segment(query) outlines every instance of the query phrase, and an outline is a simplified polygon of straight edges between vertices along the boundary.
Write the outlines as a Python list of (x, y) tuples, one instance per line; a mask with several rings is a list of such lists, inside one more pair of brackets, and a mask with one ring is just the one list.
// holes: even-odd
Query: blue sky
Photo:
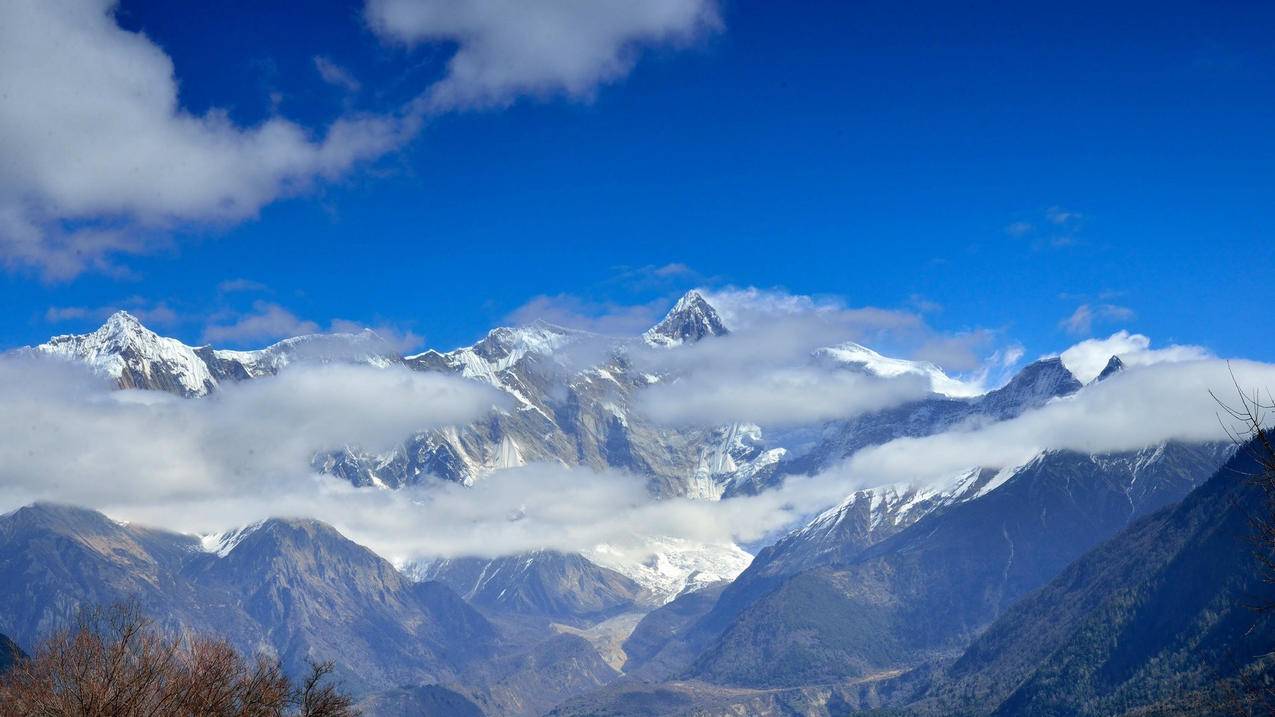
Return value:
[[(1275, 346), (1261, 320), (1275, 257), (1275, 49), (1269, 41), (1275, 7), (1266, 3), (1076, 3), (1045, 8), (1036, 3), (771, 3), (739, 1), (705, 5), (715, 19), (682, 36), (637, 42), (629, 64), (574, 95), (555, 88), (508, 93), (500, 102), (428, 110), (419, 127), (347, 167), (309, 177), (299, 189), (273, 193), (247, 214), (166, 210), (163, 222), (123, 209), (40, 214), (45, 237), (89, 226), (143, 238), (104, 261), (51, 276), (43, 264), (5, 259), (0, 346), (17, 346), (96, 326), (105, 308), (123, 306), (154, 317), (155, 328), (194, 344), (215, 336), (228, 345), (261, 345), (277, 322), (239, 331), (245, 319), (277, 310), (301, 327), (330, 329), (335, 321), (391, 328), (443, 348), (470, 342), (496, 323), (540, 313), (637, 326), (690, 286), (755, 286), (837, 298), (847, 304), (919, 311), (938, 332), (990, 330), (1038, 355), (1123, 327), (1168, 342), (1203, 344), (1221, 355), (1275, 360)], [(340, 118), (394, 116), (440, 81), (463, 38), (408, 42), (372, 29), (363, 2), (331, 3), (299, 13), (290, 3), (228, 2), (197, 8), (124, 0), (108, 21), (145, 34), (173, 63), (181, 112), (198, 117), (215, 110), (244, 132), (280, 116), (318, 136)], [(1092, 319), (1064, 322), (1085, 305)]]

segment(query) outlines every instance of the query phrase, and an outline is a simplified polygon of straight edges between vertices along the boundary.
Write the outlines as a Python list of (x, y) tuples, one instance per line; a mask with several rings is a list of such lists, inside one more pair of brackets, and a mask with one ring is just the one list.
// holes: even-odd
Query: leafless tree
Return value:
[[(1245, 390), (1231, 373), (1236, 395), (1231, 402), (1212, 395), (1224, 413), (1219, 416), (1224, 429), (1240, 450), (1248, 452), (1257, 465), (1257, 470), (1246, 477), (1258, 490), (1260, 504), (1247, 507), (1252, 525), (1253, 552), (1261, 567), (1263, 582), (1275, 585), (1275, 444), (1275, 440), (1266, 424), (1267, 419), (1275, 409), (1275, 398), (1271, 394)], [(1233, 686), (1223, 688), (1220, 702), (1214, 711), (1245, 717), (1275, 716), (1275, 680), (1269, 663), (1275, 662), (1275, 654), (1270, 654), (1238, 675)], [(1275, 603), (1261, 602), (1253, 606), (1256, 611), (1265, 612), (1275, 611)]]
[(351, 699), (331, 685), (332, 663), (313, 663), (309, 675), (295, 687), (276, 661), (260, 657), (248, 662), (226, 641), (200, 636), (171, 636), (157, 629), (134, 604), (84, 610), (72, 628), (60, 631), (44, 641), (30, 658), (21, 660), (0, 678), (0, 717), (355, 717)]
[[(1229, 424), (1225, 418), (1220, 417), (1224, 429), (1241, 451), (1247, 451), (1258, 465), (1257, 471), (1247, 477), (1258, 488), (1263, 503), (1250, 513), (1254, 529), (1255, 553), (1263, 568), (1263, 579), (1269, 584), (1275, 584), (1275, 441), (1265, 423), (1267, 418), (1275, 408), (1275, 399), (1268, 391), (1263, 399), (1261, 392), (1244, 390), (1232, 372), (1236, 395), (1234, 402), (1224, 401), (1214, 394), (1213, 398), (1231, 420)], [(1260, 605), (1259, 609), (1268, 610), (1275, 609), (1275, 605)]]

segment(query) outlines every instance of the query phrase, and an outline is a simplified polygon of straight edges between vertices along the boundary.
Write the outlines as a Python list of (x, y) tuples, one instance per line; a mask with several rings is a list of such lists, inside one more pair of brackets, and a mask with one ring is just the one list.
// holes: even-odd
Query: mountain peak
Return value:
[(730, 333), (715, 309), (698, 290), (691, 290), (681, 297), (665, 318), (642, 335), (646, 343), (653, 346), (675, 346), (689, 342), (694, 342), (709, 336), (721, 336)]
[(1123, 370), (1125, 366), (1124, 362), (1117, 356), (1113, 355), (1099, 375), (1092, 382), (1097, 383), (1103, 381), (1115, 374)]
[(86, 334), (57, 336), (34, 348), (37, 353), (78, 361), (115, 380), (121, 387), (165, 390), (185, 396), (205, 395), (216, 387), (217, 383), (205, 363), (192, 348), (175, 339), (161, 336), (147, 328), (132, 314), (123, 310), (113, 313), (97, 330)]
[(117, 310), (108, 317), (104, 323), (104, 326), (115, 327), (145, 328), (137, 318), (126, 310)]
[(1016, 415), (1024, 409), (1041, 405), (1055, 398), (1072, 394), (1083, 387), (1058, 356), (1053, 356), (1040, 359), (1026, 366), (1005, 385), (987, 394), (983, 400), (992, 405), (999, 405), (1003, 416)]

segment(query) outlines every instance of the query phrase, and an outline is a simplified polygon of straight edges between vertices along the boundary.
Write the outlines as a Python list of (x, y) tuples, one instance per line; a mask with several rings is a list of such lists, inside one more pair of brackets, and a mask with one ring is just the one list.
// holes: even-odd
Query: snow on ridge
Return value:
[(663, 603), (668, 603), (682, 593), (699, 589), (719, 582), (732, 580), (745, 570), (754, 557), (734, 543), (703, 543), (674, 537), (650, 537), (645, 539), (643, 549), (634, 551), (606, 544), (599, 545), (583, 553), (586, 558), (599, 566), (613, 570), (633, 580)]
[(245, 526), (227, 531), (200, 536), (200, 549), (204, 552), (215, 555), (220, 558), (226, 557), (246, 538), (262, 526), (265, 521), (259, 521)]
[(195, 349), (175, 339), (161, 336), (148, 329), (138, 320), (126, 311), (118, 311), (110, 316), (102, 326), (89, 334), (55, 336), (45, 343), (35, 347), (37, 353), (81, 362), (98, 372), (120, 381), (129, 368), (151, 379), (157, 367), (169, 371), (182, 387), (194, 395), (203, 395), (218, 384), (205, 362), (195, 353)]
[(907, 374), (918, 375), (928, 378), (934, 393), (955, 398), (971, 398), (987, 393), (982, 387), (950, 377), (936, 365), (930, 362), (916, 361), (888, 357), (855, 342), (846, 342), (816, 350), (816, 355), (828, 357), (840, 363), (857, 365), (882, 378), (891, 378)]

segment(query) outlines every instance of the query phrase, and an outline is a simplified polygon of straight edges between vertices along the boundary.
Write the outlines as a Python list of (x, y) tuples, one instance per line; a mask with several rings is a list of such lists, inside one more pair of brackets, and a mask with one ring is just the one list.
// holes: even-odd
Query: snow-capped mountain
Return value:
[(682, 296), (666, 317), (643, 334), (644, 341), (651, 346), (672, 347), (714, 336), (722, 336), (730, 333), (716, 311), (700, 292), (693, 290)]
[(649, 558), (635, 562), (629, 553), (618, 551), (608, 545), (600, 545), (587, 552), (587, 557), (594, 563), (620, 572), (638, 583), (660, 603), (666, 602), (685, 592), (732, 580), (747, 568), (753, 559), (752, 555), (733, 543), (701, 543), (678, 538), (651, 538), (646, 545)]
[[(1034, 363), (1003, 388), (980, 395), (931, 364), (890, 358), (857, 344), (842, 344), (816, 351), (811, 360), (885, 376), (916, 374), (929, 377), (935, 392), (929, 398), (887, 410), (772, 436), (755, 424), (671, 428), (654, 422), (633, 407), (642, 390), (654, 383), (675, 379), (638, 370), (630, 359), (635, 351), (675, 351), (689, 344), (730, 334), (730, 328), (701, 292), (691, 291), (679, 299), (666, 316), (638, 339), (606, 337), (538, 322), (526, 326), (496, 328), (472, 345), (448, 351), (429, 350), (405, 357), (397, 356), (373, 333), (301, 336), (253, 352), (191, 346), (155, 334), (123, 311), (114, 315), (99, 330), (81, 336), (58, 336), (34, 351), (85, 362), (127, 387), (162, 390), (188, 397), (201, 397), (231, 383), (272, 375), (294, 363), (342, 361), (447, 373), (490, 385), (512, 397), (511, 405), (471, 424), (418, 432), (387, 453), (371, 454), (351, 445), (315, 456), (314, 468), (362, 486), (392, 489), (439, 479), (469, 485), (495, 471), (538, 462), (624, 471), (645, 477), (653, 495), (711, 500), (764, 491), (788, 475), (815, 473), (865, 446), (902, 436), (934, 433), (975, 416), (1001, 420), (1081, 387), (1057, 360)], [(735, 545), (709, 546), (668, 542), (649, 546), (645, 559), (632, 559), (631, 550), (613, 553), (601, 545), (589, 559), (620, 572), (665, 599), (688, 586), (732, 579), (752, 557)], [(880, 506), (867, 520), (902, 526), (946, 498), (897, 490), (863, 498)]]
[(299, 362), (324, 362), (347, 361), (385, 367), (399, 360), (380, 337), (369, 330), (355, 334), (317, 334), (289, 338), (263, 349), (251, 351), (219, 350), (209, 346), (191, 347), (175, 339), (157, 335), (126, 311), (118, 311), (110, 316), (100, 328), (88, 334), (57, 336), (31, 350), (36, 353), (81, 362), (115, 381), (122, 387), (165, 391), (186, 397), (206, 396), (224, 383), (272, 375), (288, 365)]
[(102, 374), (114, 379), (121, 387), (161, 390), (185, 396), (201, 396), (215, 390), (218, 382), (204, 360), (197, 353), (196, 349), (173, 339), (159, 336), (145, 327), (129, 313), (120, 310), (109, 317), (100, 328), (90, 334), (57, 336), (34, 348), (37, 353), (83, 362)]

